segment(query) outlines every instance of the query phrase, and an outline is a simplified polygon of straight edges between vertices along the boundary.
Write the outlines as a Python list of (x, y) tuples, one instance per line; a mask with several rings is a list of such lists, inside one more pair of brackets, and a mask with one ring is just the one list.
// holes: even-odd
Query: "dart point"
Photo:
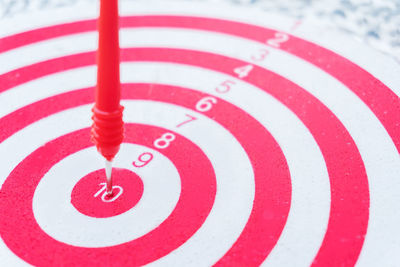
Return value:
[(105, 161), (105, 165), (106, 181), (106, 187), (107, 195), (110, 196), (111, 196), (113, 192), (112, 191), (112, 161), (110, 161), (106, 159)]

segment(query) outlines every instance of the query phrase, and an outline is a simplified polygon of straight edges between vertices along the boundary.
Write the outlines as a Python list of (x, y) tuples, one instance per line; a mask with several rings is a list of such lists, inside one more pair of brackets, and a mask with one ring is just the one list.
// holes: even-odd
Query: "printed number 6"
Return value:
[(207, 96), (198, 101), (196, 105), (196, 109), (201, 112), (205, 112), (211, 110), (211, 108), (214, 106), (212, 105), (217, 103), (217, 99), (213, 97), (209, 96)]

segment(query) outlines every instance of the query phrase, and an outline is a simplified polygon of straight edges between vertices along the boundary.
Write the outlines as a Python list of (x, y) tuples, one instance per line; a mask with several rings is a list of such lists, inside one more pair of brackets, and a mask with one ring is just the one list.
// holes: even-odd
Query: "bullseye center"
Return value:
[(118, 215), (123, 213), (134, 207), (139, 201), (143, 193), (143, 183), (139, 176), (130, 170), (124, 169), (114, 168), (112, 173), (113, 185), (113, 194), (108, 197), (106, 190), (106, 178), (104, 169), (99, 170), (92, 172), (80, 179), (78, 183), (74, 187), (71, 194), (71, 203), (81, 213), (91, 217), (104, 218)]

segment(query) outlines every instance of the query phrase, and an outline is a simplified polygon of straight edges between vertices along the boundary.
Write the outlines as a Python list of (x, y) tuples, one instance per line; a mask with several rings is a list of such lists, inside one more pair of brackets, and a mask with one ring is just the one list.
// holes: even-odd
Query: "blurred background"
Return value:
[[(400, 63), (400, 0), (174, 0), (172, 1), (201, 2), (207, 2), (211, 5), (219, 3), (227, 3), (239, 6), (251, 6), (267, 12), (272, 12), (300, 19), (313, 21), (327, 30), (333, 29), (341, 31), (350, 36), (373, 47), (394, 58)], [(98, 0), (0, 0), (0, 28), (2, 19), (12, 17), (18, 14), (29, 12), (33, 10), (44, 9), (52, 9), (61, 8), (67, 6), (72, 6), (80, 2), (95, 2)], [(151, 0), (119, 0), (122, 1), (141, 1), (151, 4)], [(170, 0), (162, 0), (165, 2)]]

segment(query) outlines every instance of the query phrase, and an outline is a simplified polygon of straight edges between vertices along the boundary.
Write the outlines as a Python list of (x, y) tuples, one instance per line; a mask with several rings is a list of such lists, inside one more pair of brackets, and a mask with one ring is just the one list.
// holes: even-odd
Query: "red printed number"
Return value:
[(188, 114), (185, 114), (188, 119), (182, 122), (175, 126), (178, 128), (184, 125), (185, 124), (186, 124), (193, 121), (197, 119), (197, 118)]
[(132, 163), (134, 167), (140, 168), (145, 166), (149, 163), (150, 163), (153, 158), (153, 154), (149, 152), (145, 152), (141, 154), (140, 154), (137, 160), (138, 161), (133, 161), (133, 163)]
[(266, 58), (269, 53), (270, 52), (266, 49), (260, 49), (257, 54), (253, 54), (251, 57), (252, 60), (256, 62), (258, 62), (262, 61)]
[(223, 82), (215, 88), (215, 90), (217, 93), (221, 93), (221, 94), (229, 92), (233, 85), (235, 85), (235, 82), (233, 81), (227, 80)]

